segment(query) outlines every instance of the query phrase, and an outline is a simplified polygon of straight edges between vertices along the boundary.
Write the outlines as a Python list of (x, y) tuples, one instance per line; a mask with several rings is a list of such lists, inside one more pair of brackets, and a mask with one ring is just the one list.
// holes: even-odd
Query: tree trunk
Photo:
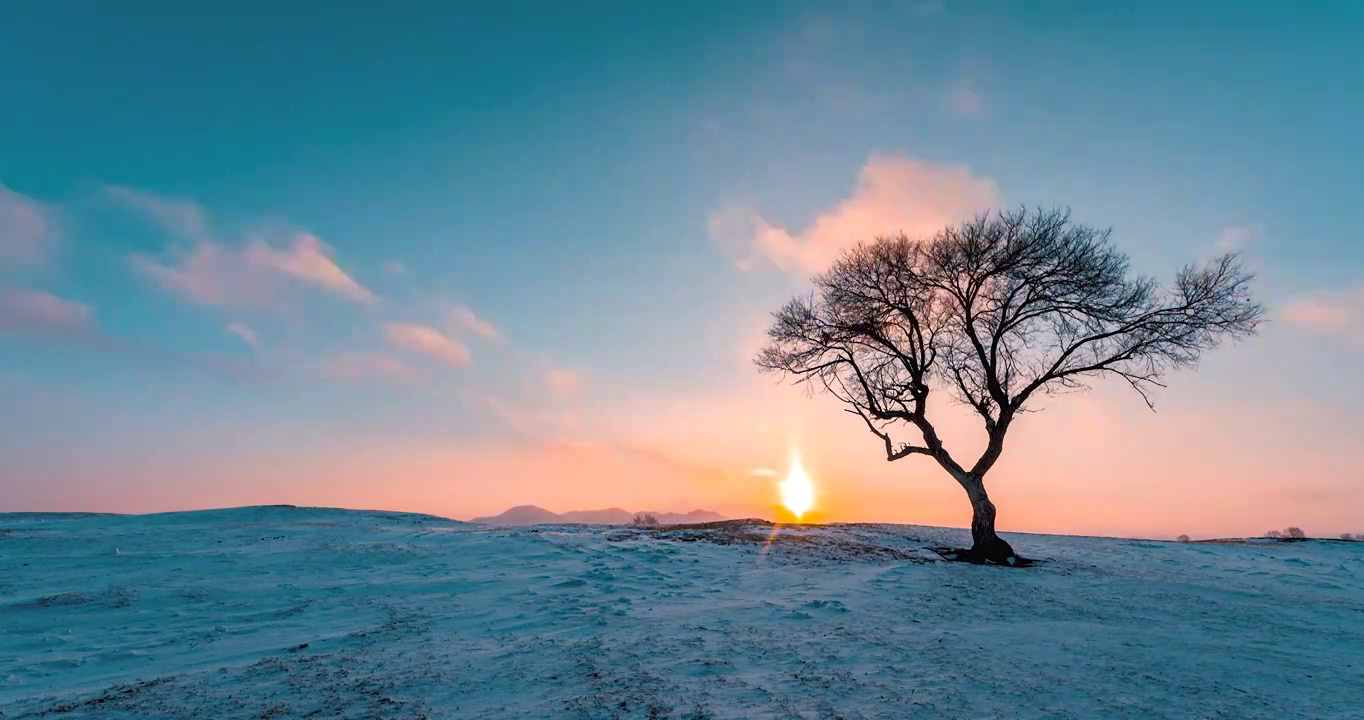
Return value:
[(1011, 546), (995, 533), (996, 508), (985, 492), (983, 486), (979, 486), (979, 493), (971, 493), (973, 516), (971, 528), (973, 543), (970, 554), (975, 562), (992, 562), (1002, 564), (1016, 564), (1018, 559)]
[(960, 554), (957, 559), (978, 563), (990, 562), (1009, 565), (1027, 564), (1022, 559), (1018, 558), (1011, 546), (997, 535), (995, 530), (996, 508), (989, 498), (980, 475), (958, 469), (949, 469), (968, 494), (973, 508), (973, 515), (971, 527), (973, 544), (970, 550)]

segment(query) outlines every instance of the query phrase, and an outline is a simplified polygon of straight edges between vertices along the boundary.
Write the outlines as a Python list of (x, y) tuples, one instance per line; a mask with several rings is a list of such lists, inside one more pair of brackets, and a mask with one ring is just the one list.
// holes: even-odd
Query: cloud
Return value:
[(89, 330), (92, 323), (92, 311), (88, 305), (60, 298), (46, 292), (17, 288), (0, 288), (0, 330), (9, 330), (33, 334), (52, 335), (65, 335), (76, 334)]
[(1364, 283), (1352, 288), (1295, 299), (1286, 304), (1280, 312), (1281, 318), (1294, 325), (1315, 333), (1347, 339), (1358, 347), (1364, 348)]
[(108, 186), (104, 188), (105, 194), (119, 204), (142, 212), (167, 231), (175, 235), (195, 240), (205, 240), (208, 236), (205, 210), (199, 204), (186, 200), (162, 197), (152, 193), (122, 186)]
[(574, 370), (551, 368), (545, 372), (545, 381), (546, 385), (554, 395), (563, 397), (574, 395), (581, 391), (585, 382), (583, 374)]
[(52, 211), (36, 200), (15, 192), (0, 183), (0, 262), (13, 261), (29, 264), (41, 263), (45, 258), (53, 241)]
[(999, 205), (1000, 199), (996, 184), (990, 179), (974, 175), (967, 167), (916, 160), (894, 155), (873, 155), (862, 169), (851, 195), (817, 217), (809, 227), (795, 233), (770, 223), (752, 208), (732, 207), (711, 215), (711, 233), (717, 243), (740, 253), (739, 267), (750, 270), (760, 257), (783, 271), (802, 274), (824, 271), (846, 248), (875, 237), (903, 232), (911, 236), (926, 235)]
[(352, 279), (331, 259), (329, 249), (314, 235), (302, 232), (295, 234), (288, 248), (281, 251), (259, 240), (251, 242), (246, 248), (244, 253), (248, 264), (272, 269), (302, 281), (360, 302), (371, 303), (375, 299), (372, 293)]
[(249, 346), (254, 349), (259, 349), (259, 341), (257, 333), (250, 327), (238, 321), (229, 321), (225, 327), (226, 331), (238, 337)]
[(393, 274), (402, 274), (406, 272), (406, 267), (404, 263), (394, 260), (388, 260), (383, 264), (383, 268), (386, 273)]
[(970, 118), (980, 117), (989, 113), (989, 107), (984, 97), (968, 83), (956, 84), (948, 90), (948, 103), (952, 110), (962, 116)]
[(500, 339), (500, 333), (493, 324), (478, 317), (470, 308), (463, 306), (454, 306), (449, 313), (449, 325), (458, 331), (469, 332), (491, 341), (496, 341)]
[(386, 336), (393, 345), (411, 351), (427, 355), (453, 367), (463, 367), (470, 362), (470, 352), (465, 346), (436, 329), (428, 326), (408, 323), (389, 323), (385, 329)]
[(406, 381), (411, 379), (413, 374), (407, 366), (397, 359), (378, 353), (343, 353), (316, 362), (317, 369), (326, 377), (339, 380), (364, 380), (377, 379), (393, 381)]
[(282, 379), (276, 368), (261, 364), (254, 359), (249, 362), (221, 354), (185, 352), (174, 350), (147, 339), (106, 334), (96, 324), (94, 310), (87, 304), (58, 297), (48, 292), (19, 288), (0, 288), (0, 335), (9, 332), (54, 341), (82, 351), (152, 369), (160, 375), (175, 373), (191, 373), (209, 376), (219, 380), (256, 385), (276, 382)]
[(133, 266), (163, 287), (201, 305), (258, 308), (276, 306), (292, 285), (300, 284), (343, 296), (354, 301), (368, 304), (375, 301), (373, 294), (350, 278), (330, 257), (328, 248), (310, 233), (296, 233), (286, 248), (278, 249), (258, 238), (241, 247), (233, 248), (208, 240), (198, 241), (190, 251), (173, 250), (170, 258), (161, 260), (142, 255), (133, 256)]
[(107, 187), (105, 193), (123, 206), (139, 211), (172, 235), (190, 242), (189, 247), (173, 247), (165, 259), (139, 254), (132, 258), (133, 266), (164, 287), (199, 304), (234, 307), (269, 307), (277, 305), (292, 285), (307, 286), (365, 304), (376, 302), (374, 295), (343, 271), (333, 259), (331, 249), (313, 234), (301, 231), (289, 233), (281, 242), (271, 242), (261, 232), (248, 236), (246, 244), (235, 246), (222, 243), (212, 237), (203, 207), (190, 201), (165, 198), (148, 192), (122, 187)]

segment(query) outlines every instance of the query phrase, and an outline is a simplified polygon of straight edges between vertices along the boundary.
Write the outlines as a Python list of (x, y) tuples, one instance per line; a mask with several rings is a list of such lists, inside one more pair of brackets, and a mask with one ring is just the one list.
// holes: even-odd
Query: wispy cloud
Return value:
[(284, 249), (276, 248), (261, 240), (254, 240), (237, 249), (211, 241), (200, 241), (187, 251), (182, 248), (172, 250), (169, 258), (158, 259), (143, 255), (133, 256), (133, 266), (165, 288), (201, 305), (263, 308), (277, 305), (292, 285), (306, 285), (367, 304), (375, 301), (373, 294), (350, 278), (330, 257), (328, 248), (310, 234), (298, 233)]
[(984, 96), (969, 82), (960, 82), (949, 87), (947, 97), (949, 107), (956, 113), (964, 117), (976, 118), (989, 114), (989, 106)]
[(0, 183), (0, 263), (11, 261), (35, 265), (45, 259), (52, 243), (53, 235), (52, 210), (38, 201), (13, 191)]
[(433, 327), (412, 323), (389, 323), (385, 329), (385, 334), (390, 343), (401, 348), (426, 355), (453, 367), (462, 367), (470, 363), (470, 351), (462, 344)]
[(59, 297), (47, 292), (22, 288), (0, 287), (0, 334), (12, 333), (59, 342), (69, 347), (153, 369), (160, 373), (191, 373), (229, 382), (251, 384), (273, 383), (281, 380), (280, 369), (261, 364), (255, 359), (249, 362), (225, 355), (174, 350), (146, 339), (105, 334), (98, 326), (93, 309), (87, 304)]
[(165, 230), (190, 245), (173, 247), (161, 258), (138, 254), (132, 258), (133, 266), (165, 288), (199, 304), (234, 307), (270, 307), (278, 304), (292, 286), (302, 286), (320, 290), (361, 303), (374, 303), (374, 295), (348, 275), (334, 260), (332, 250), (317, 237), (309, 232), (292, 232), (281, 238), (269, 238), (263, 233), (254, 233), (241, 245), (229, 245), (214, 239), (208, 227), (202, 207), (190, 201), (164, 198), (148, 192), (113, 186), (105, 192), (124, 206), (140, 211)]
[(46, 292), (19, 288), (0, 288), (0, 330), (46, 335), (65, 335), (78, 334), (89, 330), (92, 325), (92, 310), (87, 304), (63, 299)]
[(404, 263), (396, 260), (388, 260), (383, 264), (383, 268), (386, 273), (397, 275), (398, 274), (404, 274), (406, 271), (406, 267)]
[(468, 332), (490, 341), (497, 341), (501, 339), (498, 329), (491, 323), (478, 317), (473, 310), (465, 306), (454, 306), (449, 313), (449, 325), (457, 332)]
[(225, 325), (225, 330), (229, 333), (235, 335), (253, 349), (259, 349), (259, 340), (258, 335), (254, 329), (243, 323), (238, 321), (230, 321)]
[(246, 247), (245, 256), (248, 264), (272, 269), (296, 279), (347, 297), (356, 301), (370, 303), (375, 299), (372, 293), (354, 280), (341, 269), (330, 256), (330, 249), (315, 236), (308, 233), (296, 233), (287, 248), (281, 251), (260, 240), (253, 241)]
[(399, 360), (380, 353), (344, 353), (318, 360), (316, 366), (323, 376), (331, 379), (355, 381), (371, 380), (404, 381), (412, 379), (413, 375), (411, 369)]
[(1364, 349), (1364, 283), (1348, 289), (1308, 296), (1292, 300), (1284, 306), (1280, 312), (1282, 319), (1303, 329), (1320, 334), (1343, 338)]
[(949, 224), (963, 220), (999, 204), (999, 192), (993, 180), (975, 175), (965, 166), (940, 164), (891, 155), (873, 155), (862, 169), (851, 195), (820, 215), (808, 228), (795, 232), (770, 224), (753, 208), (736, 206), (711, 214), (711, 233), (716, 242), (738, 256), (739, 267), (750, 270), (760, 258), (787, 272), (806, 274), (825, 270), (844, 249), (875, 237), (903, 232), (912, 236), (929, 234)]
[(194, 240), (207, 240), (208, 230), (205, 211), (200, 205), (192, 201), (175, 198), (168, 198), (149, 192), (122, 186), (108, 186), (104, 188), (105, 194), (120, 205), (142, 212), (171, 234)]

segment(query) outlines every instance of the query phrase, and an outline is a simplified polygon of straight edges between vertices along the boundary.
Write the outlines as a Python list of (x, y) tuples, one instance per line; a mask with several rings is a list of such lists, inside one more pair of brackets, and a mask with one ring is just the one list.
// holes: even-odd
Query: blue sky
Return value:
[[(767, 314), (819, 267), (813, 256), (782, 268), (753, 243), (758, 229), (777, 228), (802, 244), (853, 216), (914, 227), (983, 204), (1066, 204), (1082, 222), (1110, 226), (1139, 269), (1161, 276), (1234, 245), (1254, 264), (1274, 318), (1259, 340), (1218, 353), (1171, 388), (1170, 400), (1207, 413), (1310, 407), (1307, 422), (1288, 427), (1268, 416), (1259, 432), (1301, 455), (1357, 427), (1361, 384), (1353, 370), (1364, 342), (1364, 212), (1355, 201), (1364, 92), (1364, 8), (1354, 3), (1153, 3), (1121, 8), (1078, 3), (923, 3), (716, 3), (454, 4), (239, 3), (205, 8), (165, 2), (20, 4), (0, 27), (0, 300), (0, 486), (0, 509), (153, 509), (247, 502), (392, 505), (453, 515), (474, 515), (516, 502), (705, 504), (743, 511), (761, 495), (688, 474), (777, 463), (790, 438), (841, 420), (803, 405), (800, 429), (787, 427), (744, 359)], [(1363, 498), (1360, 456), (1346, 454), (1300, 477), (1265, 477), (1265, 492), (1307, 497), (1284, 522), (1341, 524), (1340, 498)], [(657, 428), (700, 424), (699, 397), (717, 407), (769, 408), (778, 429), (736, 424), (752, 456), (701, 439), (681, 447)], [(868, 508), (857, 482), (885, 493), (896, 520), (938, 520), (927, 499), (899, 495), (904, 469), (875, 466), (847, 485), (847, 508)], [(498, 463), (566, 444), (575, 446), (582, 474), (521, 481), (499, 494)], [(1186, 519), (1211, 526), (1279, 522), (1264, 503)], [(652, 465), (620, 471), (636, 451), (669, 469), (667, 494), (601, 476), (650, 477)], [(358, 470), (342, 491), (326, 486), (338, 463)], [(383, 493), (393, 473), (415, 473), (401, 496)], [(421, 472), (394, 460), (440, 454)], [(1208, 463), (1231, 462), (1207, 442)], [(1041, 479), (1013, 490), (1041, 492)]]

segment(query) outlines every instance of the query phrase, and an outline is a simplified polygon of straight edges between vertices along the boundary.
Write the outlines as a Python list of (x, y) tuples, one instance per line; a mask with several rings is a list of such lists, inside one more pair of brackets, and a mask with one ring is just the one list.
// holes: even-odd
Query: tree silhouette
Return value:
[[(1071, 222), (1069, 210), (1024, 210), (986, 214), (918, 241), (903, 235), (877, 238), (846, 251), (829, 270), (813, 278), (814, 292), (794, 299), (778, 311), (756, 363), (761, 370), (819, 387), (841, 400), (883, 444), (889, 462), (919, 454), (932, 458), (964, 488), (973, 506), (972, 547), (956, 559), (1011, 564), (1023, 562), (995, 531), (996, 510), (982, 482), (1001, 455), (1009, 428), (1039, 397), (1086, 388), (1088, 380), (1106, 375), (1122, 379), (1152, 408), (1151, 392), (1170, 369), (1192, 366), (1223, 339), (1253, 335), (1265, 311), (1249, 295), (1251, 276), (1233, 253), (1199, 267), (1184, 267), (1169, 288), (1131, 272), (1129, 258), (1110, 244), (1110, 232)], [(988, 443), (974, 463), (957, 459), (944, 445), (930, 416), (928, 401), (933, 392), (943, 392), (972, 409), (983, 420)], [(913, 441), (897, 441), (893, 434), (908, 429)]]

